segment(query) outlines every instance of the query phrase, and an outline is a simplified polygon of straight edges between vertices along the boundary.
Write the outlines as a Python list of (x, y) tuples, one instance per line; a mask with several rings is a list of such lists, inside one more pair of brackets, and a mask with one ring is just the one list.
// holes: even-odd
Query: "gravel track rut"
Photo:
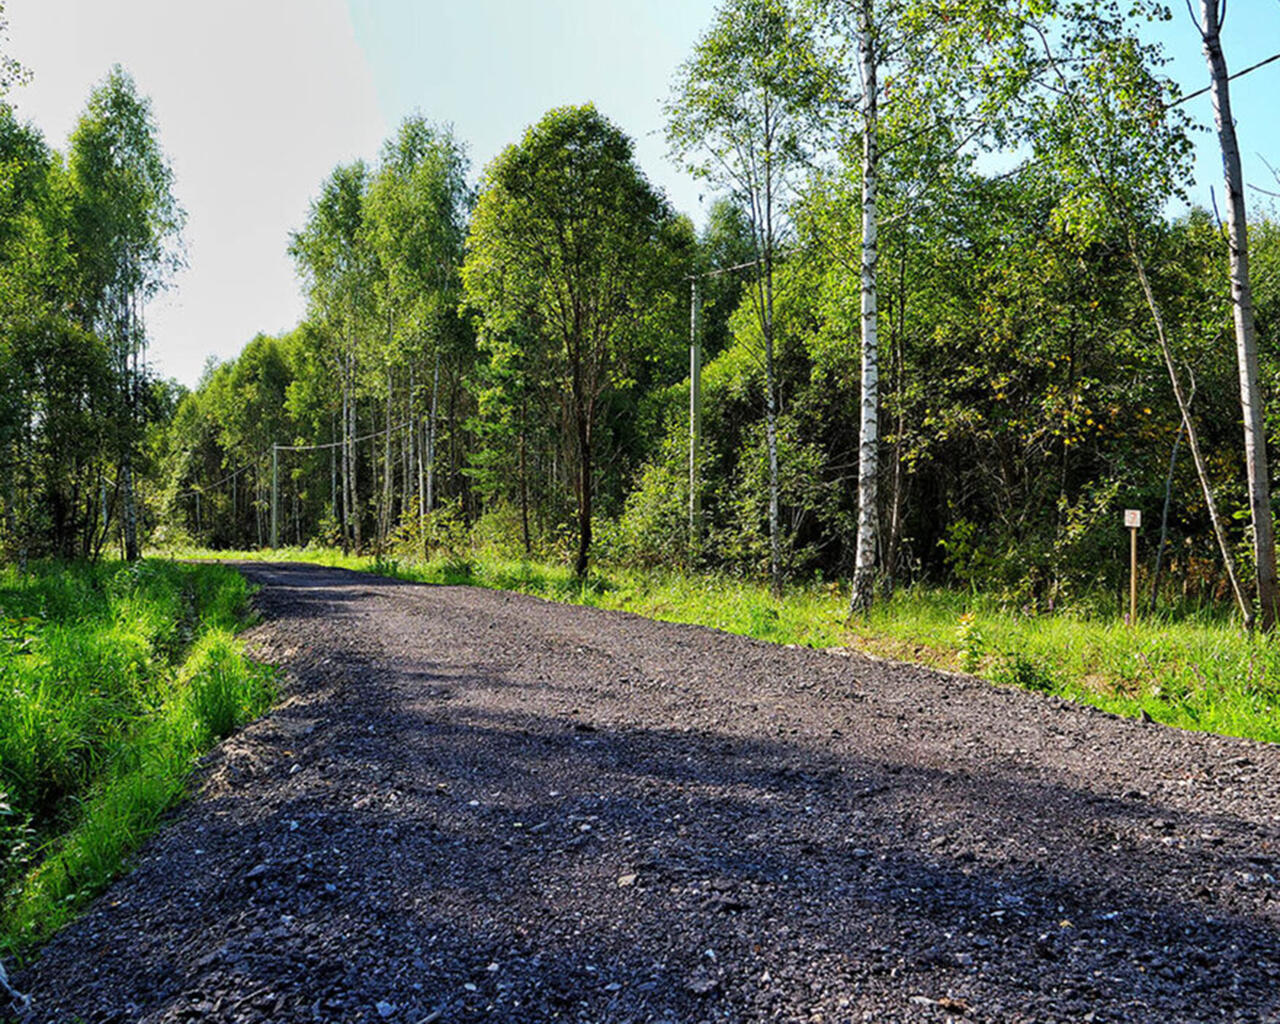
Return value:
[(302, 564), (243, 564), (264, 619), (250, 636), (257, 655), (287, 667), (282, 704), (207, 757), (192, 795), (140, 853), (136, 865), (14, 979), (35, 997), (28, 1021), (143, 1022), (749, 1021), (878, 1022), (1280, 1021), (1280, 747), (1161, 728), (923, 668), (776, 646), (707, 630), (471, 588), (422, 586)]

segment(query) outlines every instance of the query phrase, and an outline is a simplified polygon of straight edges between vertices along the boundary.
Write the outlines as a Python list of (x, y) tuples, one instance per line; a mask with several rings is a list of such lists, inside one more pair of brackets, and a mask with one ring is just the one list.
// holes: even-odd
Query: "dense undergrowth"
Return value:
[(584, 583), (564, 567), (485, 554), (446, 554), (424, 562), (348, 556), (334, 550), (306, 549), (238, 553), (233, 557), (300, 560), (375, 572), (417, 582), (471, 585), (524, 592), (549, 599), (629, 611), (659, 619), (703, 625), (779, 643), (819, 647), (849, 646), (876, 655), (979, 675), (993, 682), (1054, 694), (1127, 716), (1145, 715), (1172, 726), (1280, 743), (1280, 642), (1243, 633), (1234, 622), (1213, 609), (1187, 609), (1127, 626), (1101, 607), (1039, 616), (979, 594), (918, 587), (900, 589), (890, 600), (879, 602), (868, 619), (848, 620), (846, 591), (834, 584), (793, 585), (780, 600), (764, 584), (730, 576), (613, 568), (594, 572)]
[(25, 574), (12, 567), (0, 571), (0, 900), (0, 953), (17, 954), (53, 933), (111, 878), (168, 807), (183, 794), (188, 774), (202, 751), (268, 706), (275, 691), (271, 669), (247, 661), (234, 634), (246, 623), (249, 588), (240, 575), (223, 567), (147, 560), (132, 564), (35, 564)]

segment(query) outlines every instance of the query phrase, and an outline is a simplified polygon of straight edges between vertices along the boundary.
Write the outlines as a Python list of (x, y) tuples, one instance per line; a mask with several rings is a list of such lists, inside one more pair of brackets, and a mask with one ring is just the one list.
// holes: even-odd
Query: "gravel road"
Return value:
[(207, 757), (194, 795), (142, 851), (136, 867), (14, 979), (35, 997), (28, 1021), (143, 1022), (765, 1021), (888, 1022), (1280, 1021), (1280, 747), (1170, 730), (923, 668), (771, 645), (710, 631), (477, 589), (412, 585), (351, 572), (291, 564), (244, 564), (265, 620), (250, 636), (259, 655), (288, 667), (282, 705)]

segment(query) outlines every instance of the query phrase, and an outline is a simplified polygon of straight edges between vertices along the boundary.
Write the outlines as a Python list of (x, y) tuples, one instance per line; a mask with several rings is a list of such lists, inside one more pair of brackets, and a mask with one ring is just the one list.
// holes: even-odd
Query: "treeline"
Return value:
[[(1243, 432), (1225, 231), (1209, 213), (1164, 214), (1187, 183), (1188, 123), (1130, 15), (1099, 5), (786, 4), (780, 0), (726, 0), (675, 81), (667, 112), (671, 149), (719, 194), (699, 232), (647, 180), (624, 133), (590, 105), (552, 110), (497, 158), (471, 187), (465, 147), (451, 131), (416, 117), (405, 120), (374, 162), (336, 167), (288, 245), (310, 299), (307, 321), (283, 337), (256, 337), (236, 360), (213, 365), (190, 394), (149, 387), (151, 410), (91, 422), (152, 423), (135, 445), (96, 439), (75, 499), (103, 542), (102, 520), (85, 495), (120, 478), (125, 456), (144, 469), (142, 531), (156, 543), (229, 547), (321, 543), (374, 552), (420, 552), (484, 541), (517, 553), (569, 559), (584, 574), (592, 557), (790, 577), (853, 577), (884, 585), (924, 579), (996, 590), (1031, 609), (1058, 608), (1116, 594), (1125, 567), (1121, 509), (1145, 512), (1143, 557), (1151, 599), (1231, 600), (1227, 555), (1244, 586), (1257, 570)], [(1280, 230), (1264, 215), (1250, 229), (1259, 367), (1268, 438), (1275, 441)], [(690, 471), (690, 328), (701, 351), (701, 445)], [(44, 510), (37, 481), (76, 479), (28, 458), (9, 492)], [(58, 531), (27, 516), (27, 542), (54, 548)], [(80, 319), (81, 334), (106, 339), (100, 322)]]
[(137, 492), (140, 478), (156, 471), (147, 453), (147, 426), (172, 416), (176, 394), (148, 371), (143, 308), (181, 260), (175, 241), (184, 217), (173, 196), (172, 172), (159, 148), (149, 102), (139, 96), (129, 75), (117, 66), (92, 94), (63, 154), (49, 148), (35, 128), (18, 122), (11, 108), (0, 102), (0, 539), (9, 558), (51, 553), (66, 557), (97, 556), (112, 537), (119, 538), (121, 553), (136, 559), (140, 549)]

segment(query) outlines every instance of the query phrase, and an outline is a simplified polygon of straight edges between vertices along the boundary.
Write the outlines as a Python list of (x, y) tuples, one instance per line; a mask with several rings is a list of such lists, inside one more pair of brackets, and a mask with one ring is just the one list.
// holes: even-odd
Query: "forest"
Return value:
[[(1228, 184), (1221, 208), (1174, 214), (1189, 188), (1192, 122), (1145, 27), (1168, 9), (1059, 1), (958, 3), (725, 0), (673, 80), (664, 111), (671, 157), (701, 177), (714, 200), (700, 228), (649, 182), (624, 129), (591, 104), (552, 109), (475, 176), (463, 137), (420, 116), (407, 118), (371, 159), (334, 166), (286, 245), (308, 299), (307, 318), (282, 336), (257, 335), (234, 360), (212, 361), (191, 390), (150, 369), (144, 308), (181, 266), (182, 191), (162, 150), (149, 101), (119, 66), (94, 90), (63, 152), (0, 102), (0, 537), (4, 560), (138, 558), (144, 550), (328, 547), (406, 559), (469, 546), (568, 565), (583, 579), (599, 564), (709, 571), (771, 582), (850, 581), (852, 608), (917, 583), (985, 593), (1027, 613), (1119, 614), (1129, 584), (1124, 509), (1140, 509), (1142, 606), (1151, 611), (1212, 608), (1269, 629), (1275, 619), (1275, 576), (1266, 447), (1280, 436), (1280, 224)], [(1218, 5), (1206, 3), (1199, 26), (1213, 64)], [(0, 93), (25, 73), (6, 60)]]

